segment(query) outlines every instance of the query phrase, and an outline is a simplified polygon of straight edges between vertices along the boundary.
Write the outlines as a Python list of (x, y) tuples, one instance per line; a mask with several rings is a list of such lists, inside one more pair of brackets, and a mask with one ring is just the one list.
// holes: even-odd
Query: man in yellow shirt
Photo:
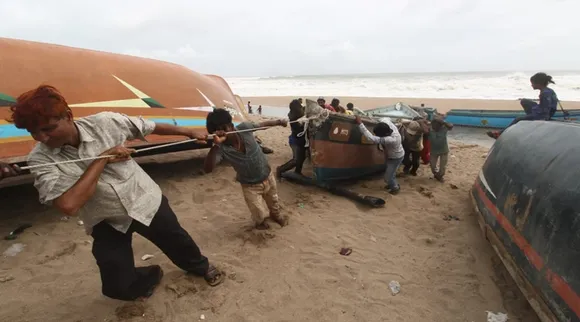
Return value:
[(348, 102), (350, 103), (347, 104), (347, 108), (345, 113), (348, 115), (354, 115), (354, 107), (353, 103)]

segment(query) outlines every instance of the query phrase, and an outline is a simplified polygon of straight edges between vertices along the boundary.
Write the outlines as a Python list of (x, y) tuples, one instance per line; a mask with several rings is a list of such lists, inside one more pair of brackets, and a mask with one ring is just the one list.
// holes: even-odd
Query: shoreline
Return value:
[[(452, 99), (430, 98), (412, 98), (390, 97), (364, 97), (338, 96), (342, 106), (346, 106), (347, 102), (351, 102), (357, 107), (363, 110), (394, 104), (400, 102), (415, 106), (419, 106), (424, 103), (426, 107), (431, 107), (436, 108), (439, 113), (446, 113), (452, 109), (483, 110), (499, 110), (503, 111), (510, 110), (516, 110), (518, 111), (522, 109), (517, 99), (511, 100), (505, 100), (495, 99), (491, 100), (485, 99)], [(287, 107), (290, 101), (298, 97), (286, 96), (243, 96), (242, 100), (246, 105), (249, 100), (253, 108), (257, 109), (258, 105), (263, 105), (267, 107)], [(567, 110), (580, 109), (580, 101), (562, 101), (562, 106)], [(315, 101), (318, 97), (308, 96), (302, 96)], [(325, 97), (328, 103), (333, 97)]]

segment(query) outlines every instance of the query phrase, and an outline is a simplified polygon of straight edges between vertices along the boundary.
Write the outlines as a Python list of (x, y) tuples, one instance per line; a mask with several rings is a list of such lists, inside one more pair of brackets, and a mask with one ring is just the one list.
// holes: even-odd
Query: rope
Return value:
[[(76, 159), (35, 165), (29, 166), (20, 167), (20, 170), (28, 170), (42, 167), (49, 166), (72, 163), (96, 160), (115, 157), (114, 155), (103, 155), (93, 157)], [(188, 139), (183, 141), (173, 142), (169, 143), (151, 147), (140, 149), (133, 153), (138, 153), (173, 146), (198, 141), (198, 139)], [(310, 120), (316, 119), (320, 118), (325, 119), (328, 117), (329, 113), (322, 112), (315, 116), (309, 118), (305, 116), (293, 121), (289, 121), (288, 124), (296, 123), (300, 122), (305, 124), (304, 131), (299, 134), (301, 136), (305, 134), (307, 129), (307, 126)], [(251, 132), (270, 128), (269, 126), (265, 126), (256, 128), (226, 132), (226, 135), (230, 134), (239, 133)], [(214, 134), (208, 135), (208, 139), (213, 139)]]
[(308, 135), (306, 135), (307, 132), (309, 127), (309, 123), (310, 119), (315, 119), (322, 118), (320, 119), (325, 120), (329, 117), (330, 113), (330, 110), (326, 109), (321, 109), (319, 113), (316, 117), (309, 118), (305, 118), (304, 123), (303, 121), (304, 127), (303, 131), (297, 134), (297, 137), (300, 137), (305, 136), (305, 147), (309, 147), (309, 139)]

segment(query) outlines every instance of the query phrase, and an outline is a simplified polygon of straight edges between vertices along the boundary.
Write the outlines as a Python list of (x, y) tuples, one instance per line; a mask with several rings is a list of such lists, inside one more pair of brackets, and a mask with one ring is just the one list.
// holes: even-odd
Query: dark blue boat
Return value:
[(542, 321), (580, 321), (580, 239), (580, 144), (580, 124), (554, 121), (523, 121), (507, 129), (494, 144), (470, 193), (484, 234)]

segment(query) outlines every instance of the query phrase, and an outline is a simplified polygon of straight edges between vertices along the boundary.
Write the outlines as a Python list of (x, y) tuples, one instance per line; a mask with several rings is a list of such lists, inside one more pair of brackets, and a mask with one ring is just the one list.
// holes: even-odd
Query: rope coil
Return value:
[[(88, 161), (90, 161), (115, 157), (114, 155), (103, 155), (99, 156), (62, 161), (47, 163), (29, 166), (20, 167), (21, 170), (28, 170), (48, 166)], [(299, 134), (299, 136), (305, 135), (309, 121), (312, 120), (321, 118), (324, 120), (328, 118), (329, 114), (327, 110), (323, 110), (327, 113), (322, 112), (315, 116), (309, 117), (305, 117), (305, 116), (293, 121), (289, 121), (288, 124), (297, 123), (299, 122), (305, 124), (304, 131)], [(134, 152), (134, 154), (147, 151), (178, 145), (198, 141), (198, 139), (188, 139), (183, 141), (173, 142), (169, 143), (151, 147), (140, 149)], [(226, 135), (231, 134), (238, 133), (251, 132), (271, 128), (267, 126), (263, 126), (265, 127), (260, 127), (251, 129), (231, 131), (225, 133)], [(208, 139), (213, 139), (214, 134), (208, 135)]]

